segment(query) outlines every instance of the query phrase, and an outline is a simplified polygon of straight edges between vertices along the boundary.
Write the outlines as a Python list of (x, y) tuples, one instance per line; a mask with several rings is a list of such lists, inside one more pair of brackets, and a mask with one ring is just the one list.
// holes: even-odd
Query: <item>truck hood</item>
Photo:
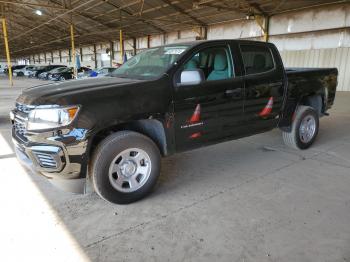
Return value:
[(29, 105), (38, 105), (43, 104), (52, 103), (52, 98), (62, 98), (66, 96), (77, 94), (83, 95), (83, 90), (94, 89), (102, 89), (111, 87), (122, 86), (138, 82), (143, 82), (143, 80), (138, 80), (122, 78), (110, 77), (104, 78), (91, 78), (78, 80), (74, 80), (63, 82), (58, 82), (36, 86), (23, 90), (22, 94), (15, 100), (19, 103)]

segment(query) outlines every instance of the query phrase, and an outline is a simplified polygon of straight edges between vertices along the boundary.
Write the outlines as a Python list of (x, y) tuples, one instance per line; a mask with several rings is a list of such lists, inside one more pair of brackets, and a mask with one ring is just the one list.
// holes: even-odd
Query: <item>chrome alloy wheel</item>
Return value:
[(299, 128), (299, 132), (300, 140), (304, 143), (309, 143), (313, 138), (315, 134), (316, 130), (316, 122), (315, 118), (311, 115), (306, 115), (303, 119), (301, 123)]
[(146, 183), (150, 176), (152, 166), (151, 165), (151, 161), (149, 156), (144, 150), (137, 148), (131, 148), (123, 151), (116, 156), (111, 163), (109, 169), (109, 179), (112, 186), (118, 191), (128, 193), (133, 192), (139, 189)]

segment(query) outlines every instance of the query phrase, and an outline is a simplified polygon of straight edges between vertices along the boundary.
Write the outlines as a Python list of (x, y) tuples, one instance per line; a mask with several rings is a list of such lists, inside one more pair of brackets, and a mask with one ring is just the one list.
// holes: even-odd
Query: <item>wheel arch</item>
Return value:
[(310, 93), (312, 94), (308, 94), (301, 96), (297, 99), (292, 98), (287, 100), (283, 115), (284, 115), (279, 123), (279, 128), (285, 131), (289, 132), (294, 118), (295, 113), (298, 107), (299, 106), (303, 105), (304, 106), (309, 106), (315, 109), (318, 114), (319, 117), (322, 117), (325, 112), (325, 93)]
[(154, 119), (141, 119), (143, 120), (138, 120), (120, 123), (118, 124), (109, 126), (105, 128), (101, 129), (94, 134), (90, 143), (89, 150), (89, 156), (90, 156), (98, 144), (105, 138), (111, 134), (120, 131), (132, 131), (137, 132), (146, 136), (150, 138), (157, 146), (160, 151), (161, 155), (164, 156), (168, 155), (168, 148), (166, 135), (165, 130), (163, 125), (160, 120)]

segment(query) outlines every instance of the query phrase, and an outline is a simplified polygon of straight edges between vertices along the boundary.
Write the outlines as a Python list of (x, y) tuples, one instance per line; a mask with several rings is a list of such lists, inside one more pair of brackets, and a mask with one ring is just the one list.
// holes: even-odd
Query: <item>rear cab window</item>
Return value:
[(246, 75), (257, 74), (264, 73), (273, 70), (275, 67), (274, 59), (273, 58), (272, 53), (269, 47), (260, 45), (241, 44), (240, 47), (242, 55), (243, 62)]

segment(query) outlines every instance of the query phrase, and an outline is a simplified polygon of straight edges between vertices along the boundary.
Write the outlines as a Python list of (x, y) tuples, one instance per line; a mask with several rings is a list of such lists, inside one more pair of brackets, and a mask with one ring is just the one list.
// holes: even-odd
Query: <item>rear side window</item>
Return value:
[(250, 45), (241, 45), (241, 49), (245, 70), (247, 75), (252, 74), (254, 74), (266, 72), (272, 70), (274, 67), (274, 63), (273, 58), (271, 52), (269, 48), (264, 46)]

